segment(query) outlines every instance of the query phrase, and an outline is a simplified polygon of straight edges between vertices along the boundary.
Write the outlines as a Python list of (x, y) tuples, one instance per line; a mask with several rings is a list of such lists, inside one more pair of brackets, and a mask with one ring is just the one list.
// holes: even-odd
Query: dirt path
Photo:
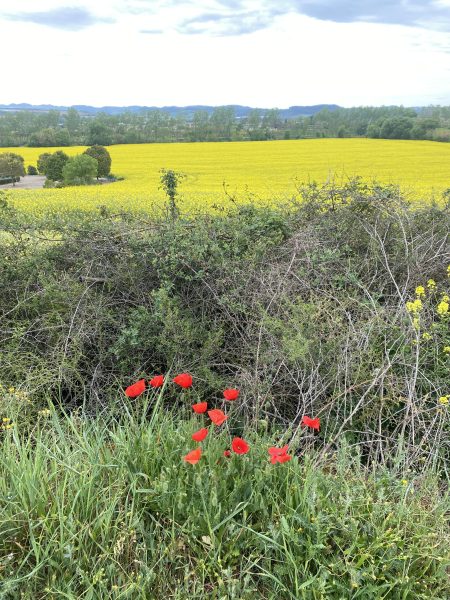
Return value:
[(0, 189), (39, 189), (43, 187), (46, 177), (41, 175), (32, 176), (26, 175), (20, 179), (20, 181), (15, 184), (15, 186), (11, 183), (3, 185), (0, 185)]

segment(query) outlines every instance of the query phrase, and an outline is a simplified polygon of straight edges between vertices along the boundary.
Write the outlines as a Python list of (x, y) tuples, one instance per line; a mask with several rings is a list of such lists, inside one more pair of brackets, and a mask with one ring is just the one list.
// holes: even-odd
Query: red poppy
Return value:
[(183, 458), (184, 461), (191, 464), (195, 465), (199, 461), (202, 454), (202, 450), (199, 448), (196, 449), (191, 451), (186, 455)]
[(232, 450), (237, 454), (246, 454), (249, 450), (249, 446), (247, 442), (241, 438), (237, 437), (235, 437), (232, 441)]
[(228, 417), (224, 414), (222, 410), (218, 409), (213, 409), (209, 411), (208, 410), (208, 415), (213, 423), (218, 426), (222, 425)]
[(223, 456), (228, 458), (229, 457), (231, 456), (231, 452), (230, 450), (226, 450), (223, 452)]
[(274, 456), (280, 456), (286, 454), (286, 453), (288, 449), (288, 445), (286, 445), (281, 448), (272, 447), (268, 449), (269, 454), (273, 457)]
[(131, 385), (125, 389), (125, 393), (127, 397), (131, 398), (135, 398), (140, 395), (145, 391), (146, 387), (146, 379), (142, 379), (135, 383), (136, 384)]
[(303, 416), (302, 421), (302, 425), (306, 427), (309, 427), (318, 431), (319, 431), (320, 425), (320, 420), (319, 418), (315, 418), (313, 419), (307, 416)]
[(192, 378), (191, 374), (183, 373), (178, 375), (173, 379), (173, 382), (177, 384), (181, 387), (186, 389), (192, 386)]
[(159, 375), (154, 377), (149, 381), (150, 386), (154, 388), (157, 388), (162, 386), (164, 382), (164, 377), (163, 375)]
[(204, 428), (199, 430), (192, 435), (192, 439), (197, 442), (201, 442), (207, 437), (208, 433), (208, 429)]
[(282, 463), (284, 463), (290, 461), (292, 458), (292, 456), (287, 454), (283, 454), (281, 455), (275, 455), (271, 457), (271, 462), (272, 464), (276, 464), (277, 462)]
[(237, 389), (227, 389), (223, 391), (223, 395), (225, 399), (229, 401), (233, 401), (237, 399), (239, 395), (239, 390)]
[(205, 413), (207, 409), (207, 402), (202, 402), (200, 403), (199, 403), (192, 405), (192, 407), (195, 413), (200, 414)]

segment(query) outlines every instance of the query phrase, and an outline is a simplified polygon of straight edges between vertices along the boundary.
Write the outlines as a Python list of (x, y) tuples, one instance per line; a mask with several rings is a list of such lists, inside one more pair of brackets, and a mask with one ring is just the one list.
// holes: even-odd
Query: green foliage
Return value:
[[(32, 433), (24, 436), (19, 417), (11, 420), (12, 428), (0, 433), (0, 555), (4, 568), (0, 572), (3, 600), (14, 600), (19, 596), (40, 600), (53, 595), (75, 600), (82, 597), (143, 599), (168, 597), (179, 598), (277, 598), (289, 600), (338, 600), (356, 598), (434, 598), (444, 600), (450, 594), (449, 567), (448, 497), (433, 474), (419, 478), (397, 471), (362, 469), (359, 459), (344, 447), (318, 467), (314, 454), (304, 452), (303, 436), (295, 444), (299, 454), (287, 465), (270, 465), (266, 448), (281, 441), (278, 436), (271, 438), (248, 431), (243, 433), (251, 446), (248, 456), (222, 457), (230, 435), (225, 431), (208, 435), (200, 462), (194, 466), (183, 463), (182, 456), (193, 447), (187, 440), (199, 426), (199, 419), (180, 421), (175, 413), (164, 414), (157, 408), (162, 398), (152, 391), (131, 406), (121, 405), (123, 416), (118, 419), (87, 419), (76, 413), (60, 417), (51, 405), (36, 416)], [(150, 421), (143, 417), (148, 406), (154, 411)]]
[(85, 150), (84, 154), (92, 157), (97, 160), (98, 165), (97, 170), (97, 178), (102, 177), (106, 177), (109, 175), (111, 168), (111, 157), (108, 151), (102, 146), (95, 145)]
[(44, 169), (44, 173), (49, 180), (56, 181), (63, 181), (63, 170), (65, 166), (69, 159), (68, 155), (62, 151), (56, 151), (49, 156), (45, 158), (45, 154), (40, 156), (38, 160), (38, 169)]
[[(83, 403), (93, 411), (105, 405), (112, 387), (126, 378), (174, 369), (196, 371), (201, 381), (199, 393), (207, 397), (234, 378), (242, 380), (242, 422), (256, 422), (261, 418), (297, 424), (302, 414), (317, 413), (327, 424), (316, 443), (333, 448), (343, 437), (362, 448), (364, 460), (390, 463), (393, 449), (402, 443), (406, 459), (417, 468), (448, 464), (448, 409), (437, 400), (448, 393), (449, 339), (448, 322), (437, 311), (438, 299), (449, 290), (447, 240), (450, 217), (448, 207), (409, 205), (394, 186), (368, 185), (356, 179), (345, 184), (310, 185), (299, 188), (298, 196), (288, 207), (275, 209), (232, 203), (231, 210), (211, 215), (160, 219), (146, 214), (112, 214), (104, 207), (98, 214), (77, 212), (42, 215), (39, 219), (6, 207), (1, 211), (0, 264), (0, 376), (5, 386), (29, 386), (37, 400), (48, 392), (69, 407)], [(429, 279), (435, 280), (436, 291), (426, 290), (419, 330), (415, 328), (406, 306), (415, 296), (415, 286), (426, 285)]]
[(93, 183), (94, 178), (97, 176), (98, 166), (98, 161), (94, 158), (86, 154), (82, 154), (71, 158), (70, 158), (65, 165), (62, 172), (64, 183), (68, 185), (85, 185)]
[(38, 175), (38, 169), (33, 165), (28, 165), (27, 170), (27, 174), (33, 176)]
[(24, 161), (23, 157), (15, 153), (10, 152), (0, 153), (0, 178), (9, 178), (14, 184), (20, 177), (25, 175)]
[(176, 202), (176, 198), (178, 194), (177, 187), (185, 175), (170, 169), (160, 169), (161, 177), (160, 175), (161, 186), (168, 198), (167, 211), (170, 218), (174, 219), (179, 216), (179, 209)]
[(51, 153), (46, 152), (41, 154), (40, 154), (37, 160), (37, 168), (40, 174), (45, 174), (46, 165), (48, 160), (51, 155)]

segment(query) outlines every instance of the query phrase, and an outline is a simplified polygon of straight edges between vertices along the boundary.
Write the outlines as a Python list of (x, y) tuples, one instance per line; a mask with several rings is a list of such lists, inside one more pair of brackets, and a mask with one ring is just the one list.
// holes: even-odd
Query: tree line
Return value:
[(255, 108), (245, 117), (236, 117), (233, 107), (221, 106), (210, 113), (206, 110), (198, 110), (192, 117), (174, 116), (161, 110), (144, 110), (140, 113), (125, 112), (118, 115), (99, 113), (94, 117), (84, 115), (70, 107), (65, 113), (54, 110), (42, 113), (27, 111), (8, 112), (0, 115), (0, 147), (60, 147), (76, 145), (101, 145), (167, 142), (231, 141), (317, 138), (330, 137), (364, 137), (388, 139), (420, 139), (446, 142), (450, 141), (450, 107), (407, 108), (403, 107), (364, 107), (324, 109), (311, 116), (284, 119), (278, 109), (260, 110)]
[(52, 153), (46, 152), (39, 155), (36, 167), (30, 164), (25, 172), (24, 157), (13, 152), (0, 153), (0, 185), (12, 183), (14, 186), (24, 174), (33, 175), (41, 174), (46, 176), (45, 187), (61, 187), (65, 185), (87, 185), (94, 183), (94, 179), (107, 178), (115, 181), (115, 176), (111, 174), (111, 156), (104, 146), (95, 145), (88, 148), (81, 154), (71, 157), (61, 150)]

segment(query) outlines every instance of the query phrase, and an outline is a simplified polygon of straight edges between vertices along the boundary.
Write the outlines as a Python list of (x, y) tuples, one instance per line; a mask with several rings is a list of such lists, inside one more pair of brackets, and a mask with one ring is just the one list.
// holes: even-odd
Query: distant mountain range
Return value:
[[(86, 105), (60, 106), (55, 106), (50, 104), (34, 105), (26, 103), (19, 103), (17, 104), (0, 104), (0, 112), (16, 112), (21, 111), (44, 112), (55, 110), (62, 112), (66, 112), (69, 108), (75, 108), (80, 114), (94, 116), (99, 113), (105, 113), (111, 115), (116, 115), (127, 112), (132, 113), (139, 113), (146, 111), (158, 110), (169, 114), (174, 117), (181, 116), (191, 119), (195, 112), (203, 110), (211, 114), (217, 107), (205, 105), (194, 105), (181, 107), (175, 106), (166, 106), (162, 107), (150, 106), (125, 106), (121, 107), (111, 106), (95, 107)], [(281, 118), (294, 118), (302, 116), (311, 116), (324, 109), (333, 110), (340, 108), (337, 104), (320, 104), (311, 106), (294, 106), (284, 109), (279, 109), (279, 114)], [(254, 109), (248, 106), (236, 105), (227, 105), (227, 107), (232, 107), (237, 118), (247, 117), (250, 112)], [(257, 110), (264, 112), (270, 109), (266, 108), (261, 108)]]

